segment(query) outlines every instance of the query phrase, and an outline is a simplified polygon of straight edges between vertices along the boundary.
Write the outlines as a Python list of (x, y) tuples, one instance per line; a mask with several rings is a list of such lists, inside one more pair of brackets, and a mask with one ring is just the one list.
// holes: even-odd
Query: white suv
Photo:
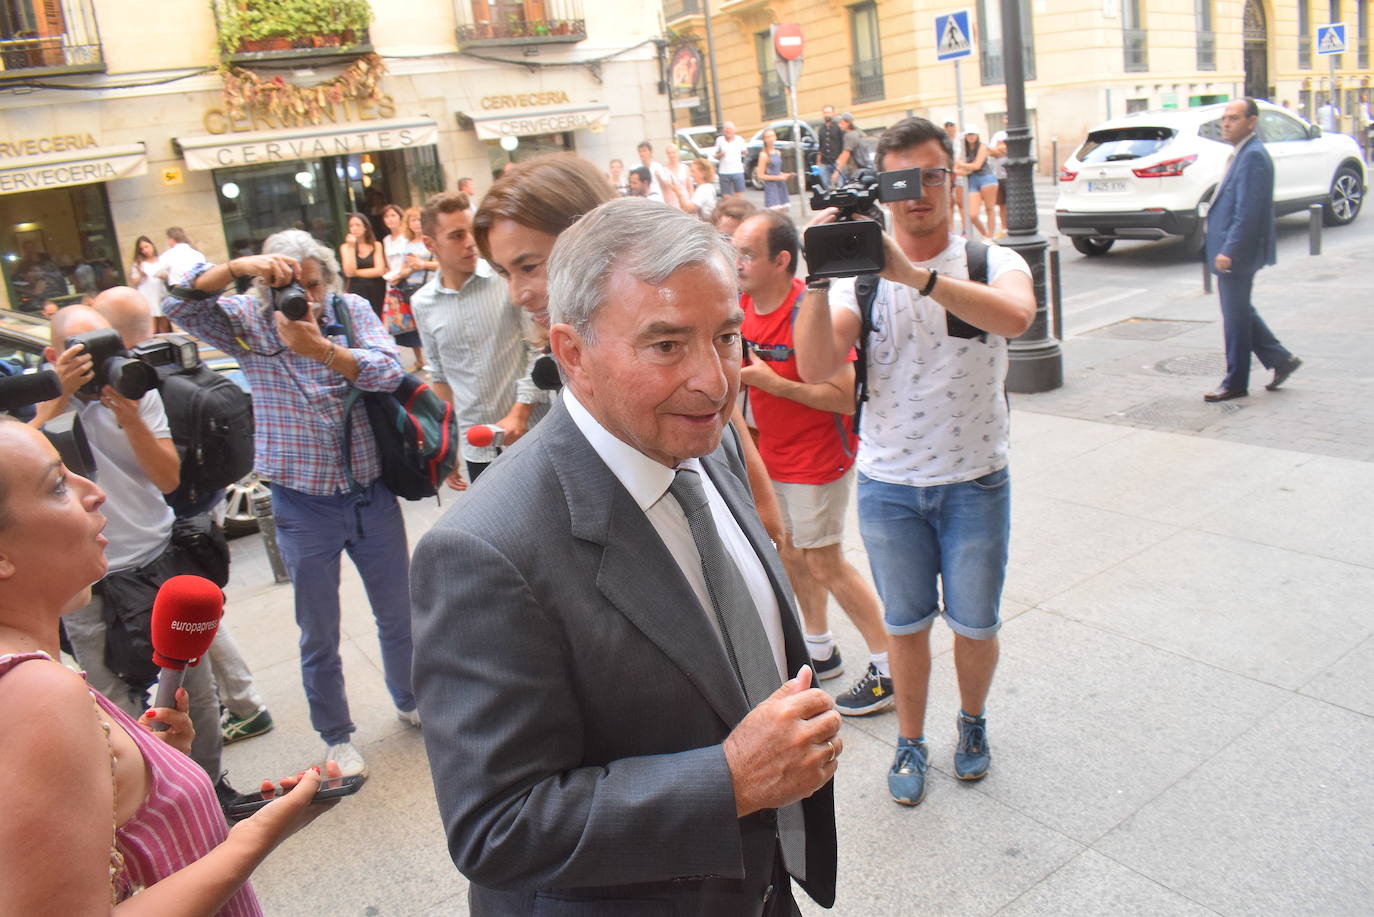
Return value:
[[(1092, 256), (1106, 253), (1116, 239), (1160, 239), (1178, 235), (1201, 247), (1200, 203), (1209, 201), (1222, 175), (1232, 147), (1221, 140), (1220, 120), (1225, 103), (1188, 109), (1141, 112), (1108, 121), (1090, 132), (1082, 146), (1061, 166), (1055, 216), (1060, 233), (1069, 237), (1078, 251)], [(1325, 225), (1344, 225), (1357, 217), (1368, 180), (1359, 147), (1348, 135), (1325, 133), (1280, 106), (1259, 102), (1258, 133), (1275, 164), (1275, 209), (1278, 215), (1304, 210), (1311, 204), (1323, 205)]]

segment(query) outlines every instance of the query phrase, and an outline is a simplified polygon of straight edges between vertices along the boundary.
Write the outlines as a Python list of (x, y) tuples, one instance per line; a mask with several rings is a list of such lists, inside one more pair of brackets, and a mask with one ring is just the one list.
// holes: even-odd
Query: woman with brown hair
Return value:
[[(405, 210), (395, 204), (387, 204), (382, 211), (382, 219), (389, 232), (381, 242), (386, 256), (387, 268), (384, 279), (408, 306), (410, 292), (404, 285), (413, 268), (407, 266), (407, 254), (419, 240), (419, 236), (411, 230)], [(397, 345), (411, 348), (414, 354), (416, 371), (421, 370), (425, 364), (419, 332), (413, 328), (399, 333), (392, 332)]]
[(377, 315), (381, 318), (386, 291), (386, 281), (383, 277), (388, 268), (383, 252), (374, 235), (369, 221), (364, 214), (357, 212), (348, 213), (346, 222), (347, 232), (344, 243), (339, 250), (339, 258), (342, 271), (348, 281), (346, 290), (367, 300)]
[[(5, 914), (148, 914), (253, 917), (262, 913), (247, 877), (278, 844), (318, 815), (328, 804), (311, 805), (321, 779), (314, 770), (280, 782), (291, 790), (229, 830), (209, 778), (186, 754), (195, 733), (185, 712), (185, 689), (177, 691), (177, 709), (156, 708), (135, 721), (59, 661), (58, 621), (63, 611), (84, 604), (106, 568), (102, 490), (92, 482), (69, 472), (43, 434), (6, 416), (0, 420), (0, 599), (0, 813), (0, 886)], [(166, 732), (152, 732), (153, 723), (165, 724)]]
[(129, 276), (132, 283), (148, 303), (153, 320), (154, 332), (163, 333), (172, 331), (170, 321), (162, 314), (161, 303), (166, 291), (166, 284), (159, 274), (160, 267), (158, 253), (155, 245), (151, 239), (145, 235), (140, 235), (136, 241)]

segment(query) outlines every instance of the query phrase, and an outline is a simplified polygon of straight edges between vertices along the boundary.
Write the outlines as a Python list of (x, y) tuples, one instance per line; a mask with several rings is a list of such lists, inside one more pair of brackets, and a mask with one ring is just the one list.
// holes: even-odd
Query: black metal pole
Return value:
[(1046, 238), (1039, 233), (1034, 186), (1034, 165), (1025, 102), (1022, 30), (1020, 0), (1001, 0), (1004, 72), (1006, 89), (1008, 130), (1007, 187), (1006, 191), (1007, 235), (1004, 245), (1020, 254), (1030, 266), (1037, 305), (1035, 317), (1029, 329), (1009, 343), (1009, 367), (1005, 388), (1010, 392), (1033, 393), (1052, 390), (1063, 385), (1062, 355), (1058, 342), (1051, 336), (1046, 291)]
[(711, 84), (711, 92), (715, 125), (718, 131), (723, 131), (724, 116), (720, 101), (719, 80), (714, 46), (710, 4), (709, 0), (702, 0), (702, 6)]

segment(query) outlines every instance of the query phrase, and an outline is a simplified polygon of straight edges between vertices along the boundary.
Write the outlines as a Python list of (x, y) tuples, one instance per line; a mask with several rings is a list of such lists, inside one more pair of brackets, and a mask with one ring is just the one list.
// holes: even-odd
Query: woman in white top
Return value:
[[(382, 210), (382, 218), (388, 232), (382, 243), (389, 270), (384, 276), (388, 284), (395, 288), (408, 303), (412, 290), (405, 281), (415, 268), (407, 266), (407, 254), (415, 251), (414, 245), (419, 239), (418, 233), (414, 233), (407, 224), (405, 211), (396, 204), (389, 204)], [(416, 368), (421, 370), (425, 365), (420, 336), (417, 329), (393, 335), (397, 345), (412, 348), (414, 355)]]
[(664, 155), (668, 170), (678, 186), (682, 189), (679, 193), (680, 201), (689, 198), (695, 189), (695, 181), (687, 164), (681, 161), (680, 152), (676, 145), (670, 144), (665, 148)]
[(155, 244), (146, 236), (141, 236), (136, 240), (129, 278), (148, 303), (153, 317), (154, 332), (163, 333), (172, 331), (170, 322), (162, 313), (161, 302), (166, 293), (166, 284), (159, 274), (161, 267)]
[(709, 160), (701, 158), (692, 161), (690, 169), (696, 185), (690, 200), (684, 200), (682, 209), (688, 213), (694, 214), (704, 221), (710, 221), (718, 199), (715, 170)]

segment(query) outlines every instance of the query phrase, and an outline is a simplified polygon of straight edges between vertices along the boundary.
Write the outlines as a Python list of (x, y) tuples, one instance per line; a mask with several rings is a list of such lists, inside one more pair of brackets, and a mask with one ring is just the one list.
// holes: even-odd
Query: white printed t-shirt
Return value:
[[(986, 340), (951, 337), (946, 330), (946, 311), (939, 305), (940, 281), (947, 277), (968, 279), (964, 237), (951, 234), (948, 247), (931, 261), (913, 262), (918, 266), (940, 272), (932, 297), (921, 297), (916, 289), (881, 280), (871, 311), (874, 328), (868, 339), (868, 400), (863, 409), (857, 467), (866, 477), (889, 483), (916, 486), (932, 486), (973, 480), (1006, 466), (1009, 442), (1009, 413), (1003, 389), (1008, 363), (1007, 340), (989, 332)], [(1023, 259), (1010, 249), (988, 245), (988, 283), (1010, 271), (1031, 272)], [(860, 314), (852, 278), (834, 280), (828, 297), (832, 307)]]

